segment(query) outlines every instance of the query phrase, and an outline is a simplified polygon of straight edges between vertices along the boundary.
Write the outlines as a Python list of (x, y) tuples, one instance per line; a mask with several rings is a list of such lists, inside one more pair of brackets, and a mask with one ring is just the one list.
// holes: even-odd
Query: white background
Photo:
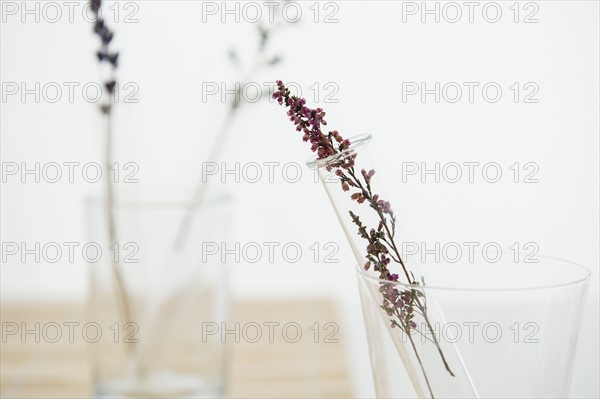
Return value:
[[(260, 85), (280, 79), (299, 83), (310, 104), (326, 108), (329, 126), (348, 137), (365, 132), (373, 134), (372, 157), (406, 235), (414, 242), (497, 242), (503, 244), (536, 242), (541, 253), (581, 263), (592, 270), (592, 280), (571, 393), (573, 397), (598, 397), (598, 293), (599, 9), (597, 1), (541, 1), (520, 5), (516, 23), (513, 2), (497, 2), (503, 14), (497, 23), (485, 21), (482, 1), (468, 22), (468, 8), (461, 5), (462, 19), (450, 24), (454, 11), (436, 23), (433, 16), (403, 15), (407, 2), (345, 1), (319, 5), (318, 23), (310, 2), (302, 3), (303, 14), (298, 23), (285, 22), (272, 38), (268, 53), (281, 55), (284, 62), (249, 78)], [(114, 47), (120, 50), (119, 80), (138, 84), (137, 103), (116, 105), (116, 160), (139, 164), (139, 186), (174, 182), (190, 188), (201, 176), (202, 166), (227, 108), (215, 94), (203, 102), (203, 84), (212, 82), (232, 88), (245, 75), (229, 63), (227, 49), (239, 48), (243, 69), (251, 64), (257, 43), (256, 24), (232, 15), (204, 15), (201, 1), (138, 2), (130, 9), (121, 2), (119, 23), (109, 14), (108, 20), (116, 32)], [(298, 242), (306, 252), (299, 263), (261, 261), (234, 265), (234, 291), (237, 297), (331, 296), (347, 316), (347, 336), (361, 323), (354, 274), (354, 261), (323, 190), (303, 163), (312, 154), (285, 117), (285, 110), (266, 98), (260, 102), (243, 106), (226, 141), (222, 158), (230, 168), (236, 162), (295, 162), (303, 166), (301, 181), (289, 184), (278, 169), (273, 184), (264, 176), (258, 183), (234, 182), (232, 176), (224, 177), (236, 200), (234, 235), (239, 242)], [(99, 162), (101, 158), (100, 116), (96, 106), (83, 98), (80, 87), (101, 78), (94, 55), (98, 42), (78, 6), (70, 23), (67, 6), (58, 1), (63, 16), (54, 24), (43, 13), (45, 3), (39, 3), (40, 22), (27, 15), (9, 15), (2, 1), (1, 54), (2, 103), (1, 116), (1, 162)], [(35, 183), (30, 176), (24, 184), (17, 174), (2, 184), (1, 224), (2, 242), (85, 241), (83, 198), (90, 193), (101, 193), (101, 186), (76, 178), (76, 182)], [(84, 262), (23, 262), (12, 256), (1, 267), (2, 300), (86, 298), (86, 275)], [(402, 182), (402, 163), (496, 162), (502, 166), (502, 180), (488, 184), (479, 172), (471, 184), (465, 175), (458, 183), (409, 176)], [(434, 84), (479, 82), (472, 104), (465, 87), (458, 103), (415, 95), (402, 102), (403, 82)], [(21, 84), (79, 82), (72, 104), (65, 86), (60, 101), (50, 104), (43, 95), (38, 104), (30, 94), (22, 101), (20, 94), (5, 97), (6, 81)], [(337, 264), (315, 263), (307, 249), (313, 242), (338, 244)], [(509, 166), (517, 162), (538, 164), (537, 184), (515, 183)], [(502, 97), (495, 104), (482, 98), (481, 86), (493, 81), (502, 87)], [(370, 393), (368, 372), (354, 368), (357, 394)], [(527, 82), (537, 85), (536, 103), (523, 102)], [(513, 82), (518, 82), (522, 91), (518, 102), (514, 102)], [(135, 10), (136, 23), (123, 23), (122, 18)], [(351, 352), (355, 364), (366, 355), (358, 350)], [(524, 23), (523, 19), (535, 10), (536, 23)], [(327, 103), (323, 97), (332, 91), (331, 82), (338, 90)], [(335, 10), (334, 24), (322, 20)], [(269, 26), (267, 7), (260, 21)]]

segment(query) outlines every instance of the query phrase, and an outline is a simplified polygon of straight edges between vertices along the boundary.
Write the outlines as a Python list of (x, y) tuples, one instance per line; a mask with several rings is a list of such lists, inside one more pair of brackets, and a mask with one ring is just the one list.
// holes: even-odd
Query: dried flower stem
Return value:
[[(380, 225), (384, 230), (381, 240), (388, 246), (388, 253), (393, 260), (400, 265), (409, 284), (419, 286), (413, 275), (408, 270), (402, 258), (398, 249), (394, 238), (395, 232), (395, 217), (390, 208), (386, 213), (385, 210), (390, 207), (388, 202), (378, 203), (377, 198), (372, 192), (369, 180), (370, 180), (369, 174), (364, 173), (366, 184), (362, 183), (355, 173), (354, 166), (351, 166), (347, 172), (355, 186), (359, 188), (363, 197), (377, 213), (380, 219)], [(455, 376), (451, 370), (442, 351), (428, 316), (425, 304), (421, 302), (420, 298), (423, 292), (411, 289), (410, 302), (410, 307), (416, 306), (426, 323), (429, 331), (432, 332), (433, 341), (440, 355), (446, 369), (452, 376)], [(380, 267), (374, 269), (380, 272), (380, 279), (385, 280), (397, 281), (397, 276), (390, 274), (387, 265), (385, 261), (377, 261)], [(408, 336), (414, 346), (410, 332), (411, 328), (418, 331), (417, 326), (404, 321), (399, 313), (397, 308), (395, 308), (395, 313), (402, 324), (397, 326), (401, 327)], [(392, 224), (392, 228), (388, 224), (388, 218), (384, 215), (389, 213)], [(350, 211), (350, 217), (359, 219)], [(427, 375), (423, 374), (429, 387)], [(375, 241), (370, 241), (370, 245), (374, 245)], [(421, 364), (420, 358), (415, 351), (417, 357)], [(412, 310), (407, 315), (412, 315)], [(394, 253), (389, 252), (390, 248)], [(371, 262), (373, 258), (368, 258)]]
[[(327, 125), (324, 112), (321, 108), (311, 109), (305, 106), (306, 101), (290, 94), (290, 90), (282, 82), (278, 81), (278, 91), (273, 94), (278, 103), (287, 107), (289, 119), (295, 124), (296, 130), (303, 133), (303, 140), (312, 144), (311, 150), (316, 153), (319, 160), (328, 159), (324, 167), (330, 172), (334, 171), (339, 180), (343, 191), (353, 191), (349, 197), (359, 204), (366, 203), (376, 211), (379, 220), (377, 228), (371, 228), (369, 232), (358, 215), (350, 211), (349, 213), (353, 223), (358, 227), (358, 234), (368, 242), (364, 270), (372, 268), (379, 273), (380, 288), (383, 298), (382, 308), (392, 319), (390, 320), (392, 327), (399, 327), (408, 337), (422, 372), (430, 394), (434, 397), (428, 376), (410, 331), (415, 331), (426, 337), (413, 320), (416, 314), (422, 315), (427, 327), (433, 338), (429, 341), (434, 343), (446, 370), (454, 377), (442, 350), (427, 313), (426, 298), (421, 285), (407, 267), (395, 242), (395, 233), (396, 219), (389, 202), (379, 198), (378, 194), (372, 193), (371, 178), (376, 174), (374, 170), (367, 171), (362, 169), (359, 176), (355, 168), (355, 161), (357, 154), (349, 149), (351, 144), (349, 140), (345, 139), (336, 131), (331, 131), (326, 134), (322, 131), (322, 126)], [(402, 268), (407, 284), (415, 288), (399, 290), (390, 284), (399, 280), (399, 276), (390, 272), (388, 266), (392, 260)]]
[[(98, 35), (101, 40), (101, 49), (96, 53), (99, 63), (105, 62), (111, 65), (110, 79), (103, 83), (110, 97), (100, 106), (105, 122), (105, 134), (104, 163), (105, 171), (109, 171), (112, 163), (113, 146), (112, 111), (112, 101), (116, 84), (115, 73), (118, 63), (119, 52), (110, 53), (109, 45), (115, 35), (106, 25), (104, 19), (100, 16), (101, 0), (92, 0), (90, 3), (96, 18), (94, 26), (94, 32)], [(115, 280), (117, 295), (120, 306), (122, 312), (121, 317), (125, 323), (133, 321), (133, 318), (126, 286), (118, 260), (113, 259), (111, 262), (112, 269)], [(108, 241), (110, 245), (116, 244), (117, 236), (116, 225), (114, 213), (114, 192), (113, 185), (107, 172), (105, 180), (105, 193), (106, 199), (105, 204), (107, 216), (108, 230)], [(128, 344), (126, 349), (129, 351), (132, 345)]]
[[(400, 264), (408, 282), (412, 285), (419, 286), (412, 273), (410, 274), (402, 258), (394, 240), (395, 230), (395, 217), (390, 208), (389, 212), (393, 225), (391, 230), (384, 212), (385, 207), (379, 206), (374, 199), (369, 182), (364, 187), (354, 173), (354, 166), (347, 171), (361, 190), (363, 195), (370, 203), (372, 208), (375, 209), (385, 230), (387, 237), (381, 237), (384, 241), (393, 251), (395, 255), (390, 254), (393, 260)], [(414, 299), (415, 304), (419, 310), (425, 321), (429, 330), (433, 332), (433, 328), (428, 316), (425, 304), (421, 302), (420, 295), (411, 295)], [(436, 335), (432, 334), (434, 343), (438, 350), (447, 371), (453, 376), (455, 376), (451, 370), (443, 353)], [(382, 280), (391, 276), (384, 271), (381, 276)], [(408, 333), (411, 331), (405, 331)]]
[[(121, 271), (121, 266), (117, 260), (113, 259), (111, 263), (112, 268), (115, 279), (116, 289), (123, 313), (122, 318), (125, 324), (133, 320), (124, 278)], [(105, 186), (106, 198), (106, 208), (108, 224), (108, 236), (110, 245), (116, 244), (116, 226), (114, 212), (114, 194), (113, 185), (107, 175)], [(112, 115), (109, 113), (105, 115), (106, 130), (105, 141), (105, 169), (109, 170), (112, 160), (111, 153), (112, 155)], [(128, 351), (131, 345), (127, 345)]]
[[(228, 103), (228, 109), (218, 129), (206, 160), (215, 161), (219, 159), (234, 122), (242, 106), (245, 102), (242, 99), (242, 91), (246, 84), (252, 81), (252, 77), (259, 73), (262, 69), (278, 64), (282, 59), (277, 55), (269, 57), (266, 53), (271, 37), (276, 25), (270, 28), (258, 24), (259, 43), (255, 55), (256, 61), (246, 71), (243, 78), (240, 82), (233, 100)], [(182, 248), (185, 244), (194, 215), (193, 211), (195, 207), (202, 206), (209, 188), (209, 184), (203, 180), (201, 176), (195, 187), (192, 198), (179, 226), (173, 245), (175, 249)], [(230, 49), (229, 56), (233, 64), (239, 67), (238, 62), (238, 56), (236, 51)]]

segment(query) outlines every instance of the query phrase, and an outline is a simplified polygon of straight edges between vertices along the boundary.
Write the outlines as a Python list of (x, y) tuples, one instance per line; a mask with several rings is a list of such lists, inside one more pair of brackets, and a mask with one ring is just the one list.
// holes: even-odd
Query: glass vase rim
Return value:
[(551, 260), (578, 270), (582, 273), (582, 276), (573, 277), (567, 281), (563, 282), (525, 286), (526, 287), (507, 287), (495, 288), (469, 287), (434, 285), (423, 285), (409, 284), (398, 281), (386, 281), (379, 278), (375, 275), (369, 275), (360, 264), (356, 264), (355, 270), (359, 277), (371, 282), (379, 284), (383, 283), (410, 289), (417, 288), (424, 288), (425, 290), (444, 291), (487, 292), (516, 292), (545, 290), (561, 288), (577, 285), (588, 282), (591, 278), (591, 270), (585, 266), (575, 262), (556, 257), (539, 255), (540, 260)]
[(311, 157), (306, 163), (307, 166), (312, 169), (316, 167), (318, 168), (326, 166), (341, 158), (344, 158), (358, 149), (367, 145), (372, 141), (373, 137), (371, 134), (366, 133), (353, 136), (348, 139), (351, 143), (349, 147), (342, 151), (328, 157), (320, 159), (316, 156)]

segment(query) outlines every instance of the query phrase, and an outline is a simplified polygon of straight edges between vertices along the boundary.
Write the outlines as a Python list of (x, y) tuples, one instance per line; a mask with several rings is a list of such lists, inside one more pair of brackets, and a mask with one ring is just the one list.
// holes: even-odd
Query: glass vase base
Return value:
[(100, 386), (95, 386), (94, 398), (100, 399), (109, 398), (215, 398), (223, 396), (223, 388), (221, 384), (210, 383), (204, 379), (194, 375), (188, 374), (181, 374), (165, 372), (161, 372), (152, 374), (142, 378), (130, 377), (124, 377), (108, 381)]

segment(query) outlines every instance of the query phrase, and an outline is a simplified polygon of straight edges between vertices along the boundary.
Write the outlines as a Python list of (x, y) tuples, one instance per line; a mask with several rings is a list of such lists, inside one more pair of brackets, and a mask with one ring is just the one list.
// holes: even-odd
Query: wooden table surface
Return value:
[[(271, 397), (352, 397), (352, 392), (344, 352), (344, 341), (339, 330), (328, 340), (323, 339), (334, 329), (323, 330), (324, 324), (338, 320), (333, 304), (327, 300), (295, 301), (266, 301), (241, 301), (234, 304), (232, 320), (245, 323), (251, 320), (260, 324), (264, 321), (297, 322), (306, 336), (298, 342), (293, 343), (278, 339), (271, 343), (265, 340), (255, 343), (243, 341), (233, 344), (228, 382), (228, 396), (260, 398)], [(71, 343), (65, 338), (53, 344), (42, 339), (36, 344), (34, 335), (28, 335), (23, 338), (20, 334), (6, 335), (8, 323), (32, 325), (36, 322), (44, 323), (83, 320), (84, 308), (82, 304), (62, 303), (2, 303), (0, 310), (3, 329), (0, 357), (0, 398), (89, 398), (92, 393), (88, 351), (82, 338)], [(320, 323), (321, 336), (316, 344), (310, 327), (316, 322)]]

